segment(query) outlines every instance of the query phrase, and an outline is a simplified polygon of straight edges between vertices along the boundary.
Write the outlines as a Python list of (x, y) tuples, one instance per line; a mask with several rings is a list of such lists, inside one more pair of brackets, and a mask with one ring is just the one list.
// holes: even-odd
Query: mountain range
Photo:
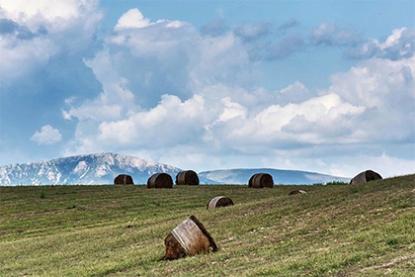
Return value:
[[(0, 186), (23, 185), (45, 185), (68, 184), (112, 184), (114, 177), (121, 173), (125, 173), (132, 176), (136, 184), (145, 184), (150, 175), (159, 172), (164, 172), (170, 174), (174, 180), (176, 175), (181, 169), (171, 165), (146, 160), (136, 157), (111, 153), (98, 153), (60, 158), (42, 162), (26, 163), (0, 166)], [(265, 172), (272, 175), (276, 184), (303, 184), (324, 183), (332, 181), (347, 181), (350, 179), (323, 174), (311, 172), (292, 170), (287, 170), (264, 168), (257, 169), (232, 169), (205, 171), (199, 172), (199, 177), (202, 184), (246, 184), (251, 175), (258, 172)]]

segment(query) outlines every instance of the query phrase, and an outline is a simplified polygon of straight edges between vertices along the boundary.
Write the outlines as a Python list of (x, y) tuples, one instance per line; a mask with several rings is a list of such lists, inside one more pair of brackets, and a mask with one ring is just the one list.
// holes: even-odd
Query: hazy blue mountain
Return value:
[(275, 184), (305, 184), (324, 183), (332, 181), (338, 181), (347, 182), (351, 179), (312, 172), (292, 170), (286, 170), (267, 168), (259, 168), (257, 169), (234, 169), (216, 170), (200, 172), (199, 174), (200, 178), (204, 178), (208, 179), (213, 180), (218, 183), (227, 184), (247, 184), (249, 179), (253, 174), (262, 172), (272, 174)]
[[(164, 172), (170, 174), (174, 181), (176, 175), (181, 169), (174, 166), (145, 160), (137, 157), (130, 156), (111, 153), (100, 153), (74, 156), (55, 159), (48, 161), (29, 163), (0, 166), (0, 185), (44, 185), (67, 184), (112, 184), (115, 176), (122, 173), (131, 175), (136, 184), (145, 184), (150, 175), (159, 172)], [(266, 172), (272, 174), (275, 182), (281, 184), (304, 184), (323, 183), (331, 181), (348, 181), (348, 179), (339, 177), (310, 172), (290, 170), (266, 169), (229, 169), (225, 170), (204, 171), (199, 173), (200, 182), (203, 184), (246, 184), (252, 174), (259, 172)]]
[(0, 185), (19, 185), (23, 184), (30, 185), (74, 184), (112, 184), (114, 177), (121, 173), (125, 173), (131, 175), (137, 184), (143, 184), (147, 182), (148, 177), (157, 172), (165, 172), (169, 174), (174, 178), (180, 169), (170, 165), (149, 161), (136, 157), (110, 153), (103, 153), (99, 154), (92, 154), (67, 157), (41, 162), (0, 166)]

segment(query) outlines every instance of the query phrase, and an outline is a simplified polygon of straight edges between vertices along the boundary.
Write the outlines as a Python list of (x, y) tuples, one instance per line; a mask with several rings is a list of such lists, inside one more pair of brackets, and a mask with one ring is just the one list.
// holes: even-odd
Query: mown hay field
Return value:
[[(251, 189), (241, 186), (182, 186), (171, 189), (147, 189), (143, 186), (60, 186), (0, 188), (0, 276), (382, 276), (386, 273), (392, 276), (414, 276), (415, 268), (415, 174), (356, 186), (344, 185), (314, 186), (277, 186), (273, 188)], [(177, 225), (192, 213), (204, 224), (220, 248), (218, 252), (170, 261), (159, 261), (164, 253), (164, 238)], [(229, 196), (236, 205), (207, 211), (208, 200), (219, 195)], [(289, 196), (289, 192), (294, 189), (303, 189), (309, 193)]]

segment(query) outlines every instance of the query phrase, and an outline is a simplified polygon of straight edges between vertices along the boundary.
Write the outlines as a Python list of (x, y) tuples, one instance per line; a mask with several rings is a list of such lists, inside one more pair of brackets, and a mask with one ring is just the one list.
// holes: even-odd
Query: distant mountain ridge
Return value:
[[(53, 159), (48, 161), (0, 166), (0, 186), (21, 185), (47, 185), (70, 184), (112, 184), (115, 176), (124, 173), (132, 176), (136, 184), (145, 184), (151, 175), (158, 172), (164, 172), (169, 174), (174, 178), (181, 169), (171, 165), (145, 160), (137, 157), (112, 153), (100, 153), (98, 154), (89, 154)], [(291, 170), (285, 170), (265, 168), (257, 169), (232, 169), (205, 171), (199, 173), (200, 182), (203, 184), (246, 184), (251, 175), (258, 172), (265, 172), (271, 174), (276, 184), (304, 184), (323, 183), (333, 181), (347, 181), (350, 179), (311, 172)]]
[(248, 169), (240, 168), (238, 169), (215, 170), (209, 171), (204, 171), (199, 173), (199, 177), (213, 180), (218, 183), (229, 184), (246, 184), (251, 176), (256, 173), (267, 173), (273, 176), (274, 182), (277, 184), (306, 184), (325, 183), (334, 181), (337, 182), (348, 182), (351, 180), (349, 178), (339, 177), (313, 172), (304, 171), (296, 170), (287, 170), (267, 168)]
[(135, 183), (146, 183), (148, 177), (157, 172), (165, 172), (174, 176), (180, 171), (180, 168), (165, 164), (149, 161), (136, 157), (111, 153), (103, 153), (99, 154), (92, 154), (67, 157), (55, 159), (48, 161), (31, 163), (8, 165), (0, 167), (0, 185), (18, 185), (22, 184), (29, 185), (77, 184), (112, 184), (115, 176), (122, 173), (130, 174), (133, 178)]

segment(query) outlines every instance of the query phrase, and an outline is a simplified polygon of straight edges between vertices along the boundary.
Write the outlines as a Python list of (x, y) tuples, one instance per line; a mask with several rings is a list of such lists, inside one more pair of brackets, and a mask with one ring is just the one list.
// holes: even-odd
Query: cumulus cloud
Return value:
[(150, 21), (143, 16), (141, 12), (137, 9), (131, 9), (122, 15), (119, 19), (114, 29), (119, 30), (131, 28), (142, 28), (146, 27), (150, 25)]
[[(236, 120), (221, 122), (216, 122), (211, 126), (210, 130), (215, 134), (212, 136), (220, 138), (222, 144), (229, 148), (241, 151), (265, 151), (270, 148), (283, 148), (289, 145), (311, 145), (325, 143), (331, 143), (335, 140), (339, 143), (347, 143), (352, 134), (350, 126), (347, 123), (355, 118), (364, 111), (364, 107), (356, 106), (343, 102), (341, 98), (334, 94), (328, 94), (311, 98), (299, 103), (289, 103), (285, 105), (271, 104), (262, 110), (254, 112), (251, 107), (239, 107), (237, 115)], [(333, 124), (339, 124), (334, 127)]]
[(193, 96), (192, 98), (182, 102), (178, 97), (170, 95), (164, 95), (158, 105), (151, 109), (144, 111), (138, 112), (122, 120), (110, 122), (103, 122), (99, 125), (98, 140), (108, 143), (115, 143), (123, 145), (128, 145), (143, 146), (148, 148), (155, 147), (168, 147), (188, 143), (188, 138), (192, 137), (192, 143), (197, 143), (197, 140), (203, 137), (204, 127), (206, 123), (207, 119), (210, 115), (203, 112), (205, 110), (203, 98), (197, 95)]
[(54, 144), (61, 141), (62, 137), (62, 136), (59, 130), (55, 128), (50, 125), (44, 125), (32, 135), (31, 140), (41, 145), (47, 145)]
[[(83, 65), (90, 69), (101, 86), (99, 93), (88, 98), (67, 97), (61, 112), (64, 119), (76, 125), (74, 136), (66, 146), (66, 154), (83, 152), (114, 151), (127, 152), (184, 166), (191, 164), (200, 168), (224, 166), (256, 166), (263, 165), (320, 170), (348, 176), (355, 168), (341, 167), (345, 149), (353, 145), (358, 153), (369, 144), (374, 144), (375, 149), (367, 154), (375, 168), (380, 163), (397, 159), (388, 151), (379, 156), (385, 144), (412, 143), (415, 137), (414, 107), (415, 91), (414, 82), (415, 62), (412, 54), (411, 33), (407, 28), (395, 30), (385, 41), (376, 41), (376, 52), (346, 71), (332, 75), (328, 88), (313, 90), (298, 80), (283, 88), (272, 90), (258, 86), (258, 60), (252, 58), (252, 43), (270, 31), (262, 26), (253, 25), (212, 33), (197, 29), (190, 23), (166, 19), (152, 20), (146, 17), (136, 8), (122, 15), (99, 49), (83, 61)], [(39, 6), (27, 5), (20, 14), (15, 8), (16, 1), (0, 1), (1, 10), (0, 23), (0, 56), (8, 65), (0, 65), (0, 76), (4, 77), (3, 72), (15, 72), (28, 59), (38, 64), (44, 63), (65, 50), (59, 39), (75, 34), (74, 30), (82, 28), (82, 36), (91, 39), (94, 25), (100, 14), (84, 1), (64, 1), (46, 8), (41, 0)], [(267, 60), (281, 59), (303, 49), (308, 43), (300, 36), (289, 34), (264, 47), (261, 58)], [(356, 46), (358, 40), (351, 34), (340, 31), (336, 27), (322, 26), (315, 32), (315, 44), (347, 47)], [(30, 140), (40, 144), (52, 144), (63, 140), (60, 131), (49, 125), (45, 125), (34, 133)], [(297, 24), (291, 21), (284, 29), (293, 28)], [(399, 159), (403, 168), (408, 168), (405, 159)], [(43, 8), (50, 10), (43, 16)], [(65, 11), (60, 5), (68, 5)], [(184, 151), (189, 154), (177, 155)]]
[(26, 72), (34, 68), (39, 64), (47, 61), (50, 57), (56, 53), (57, 49), (55, 45), (49, 40), (43, 37), (33, 38), (29, 40), (19, 38), (19, 34), (12, 34), (14, 35), (5, 36), (0, 41), (0, 58), (2, 62), (0, 65), (0, 80), (5, 81), (22, 75)]
[(409, 58), (414, 56), (415, 50), (415, 30), (404, 27), (402, 28), (394, 29), (390, 35), (383, 41), (379, 41), (378, 39), (370, 39), (352, 48), (347, 51), (347, 55), (353, 58), (370, 58), (374, 57), (391, 59), (392, 60), (396, 60), (404, 58)]
[[(229, 32), (212, 37), (199, 32), (186, 22), (172, 32), (166, 32), (168, 22), (160, 22), (141, 28), (125, 30), (107, 39), (106, 49), (87, 62), (103, 85), (103, 92), (96, 98), (77, 105), (70, 104), (66, 114), (78, 121), (76, 137), (71, 145), (72, 151), (104, 149), (115, 146), (117, 151), (126, 151), (130, 149), (146, 149), (145, 155), (177, 163), (176, 153), (185, 149), (190, 152), (192, 163), (204, 165), (220, 162), (222, 155), (237, 164), (238, 157), (256, 157), (263, 163), (272, 163), (272, 156), (279, 155), (288, 157), (279, 161), (288, 167), (311, 166), (313, 163), (301, 163), (301, 158), (311, 161), (321, 154), (319, 168), (328, 167), (333, 174), (349, 175), (354, 169), (341, 167), (339, 162), (330, 167), (324, 148), (329, 145), (336, 145), (335, 152), (341, 152), (341, 148), (355, 145), (358, 149), (368, 143), (381, 144), (402, 141), (411, 141), (415, 136), (415, 123), (407, 118), (415, 118), (413, 108), (415, 101), (413, 75), (415, 71), (414, 59), (410, 58), (393, 61), (386, 59), (371, 59), (363, 62), (342, 73), (334, 74), (331, 78), (331, 84), (327, 89), (312, 91), (299, 81), (277, 91), (270, 91), (242, 82), (234, 82), (236, 72), (246, 80), (255, 75), (255, 66), (249, 57), (248, 50), (236, 36)], [(137, 70), (132, 76), (128, 68), (138, 65), (149, 64), (144, 71)], [(93, 110), (107, 105), (109, 110), (101, 115)], [(160, 76), (170, 75), (163, 84), (171, 82), (169, 86), (160, 86)], [(180, 56), (180, 67), (174, 57)], [(128, 96), (124, 102), (121, 90)], [(166, 68), (167, 72), (160, 72), (158, 68)], [(374, 165), (382, 159), (373, 159)], [(190, 41), (192, 48), (186, 47)], [(314, 149), (311, 155), (308, 149)]]
[[(0, 0), (0, 58), (2, 62), (0, 65), (0, 80), (5, 82), (11, 80), (39, 67), (47, 62), (54, 56), (61, 52), (72, 52), (85, 46), (85, 42), (90, 40), (93, 35), (96, 24), (100, 19), (101, 15), (96, 9), (96, 1), (71, 0), (57, 1), (49, 1), (43, 0), (37, 1), (5, 0)], [(63, 41), (67, 42), (64, 44), (60, 43)]]
[[(203, 35), (190, 24), (183, 22), (177, 25), (175, 21), (161, 20), (142, 28), (132, 28), (120, 30), (108, 37), (102, 51), (97, 52), (94, 57), (85, 61), (86, 65), (91, 68), (97, 78), (103, 86), (103, 91), (101, 96), (87, 104), (123, 106), (127, 110), (131, 110), (132, 106), (126, 107), (131, 103), (135, 103), (138, 109), (152, 107), (158, 103), (163, 94), (173, 94), (182, 99), (190, 98), (198, 91), (206, 91), (205, 87), (231, 82), (245, 84), (252, 82), (255, 69), (252, 65), (246, 49), (240, 39), (230, 32), (217, 37)], [(75, 115), (77, 109), (70, 109), (65, 112), (67, 118), (70, 114)]]

